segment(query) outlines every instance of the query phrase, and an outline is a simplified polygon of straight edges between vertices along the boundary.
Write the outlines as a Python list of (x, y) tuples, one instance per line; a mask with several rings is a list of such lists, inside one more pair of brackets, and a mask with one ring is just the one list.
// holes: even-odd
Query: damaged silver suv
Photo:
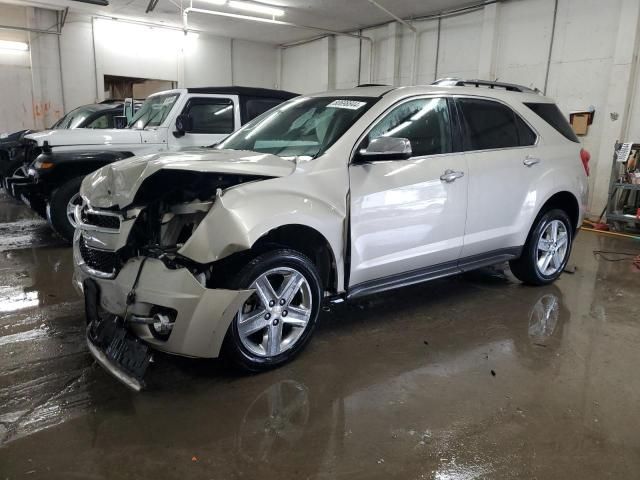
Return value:
[(534, 91), (510, 84), (455, 80), (422, 87), (364, 87), (295, 98), (258, 117), (212, 149), (134, 157), (104, 167), (85, 179), (81, 189), (82, 204), (76, 207), (77, 228), (74, 241), (75, 283), (84, 293), (88, 323), (88, 345), (95, 358), (113, 374), (134, 389), (140, 389), (153, 349), (191, 357), (224, 357), (243, 369), (257, 371), (281, 365), (299, 353), (313, 334), (322, 301), (350, 299), (506, 261), (520, 280), (536, 285), (553, 282), (566, 265), (587, 196), (588, 157), (554, 102)]

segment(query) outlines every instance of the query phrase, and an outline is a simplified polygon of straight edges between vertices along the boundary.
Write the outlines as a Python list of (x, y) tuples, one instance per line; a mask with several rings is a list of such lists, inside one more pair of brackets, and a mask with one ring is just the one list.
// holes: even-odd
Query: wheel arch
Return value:
[(540, 207), (531, 228), (533, 229), (538, 219), (547, 212), (556, 208), (564, 211), (570, 218), (572, 225), (574, 235), (579, 227), (580, 213), (580, 208), (578, 200), (574, 194), (566, 190), (562, 190), (551, 195)]
[(336, 258), (331, 245), (324, 235), (314, 228), (303, 224), (286, 224), (270, 230), (256, 240), (251, 249), (257, 252), (261, 252), (276, 247), (285, 247), (300, 252), (309, 258), (317, 268), (321, 278), (324, 290), (333, 293), (337, 293), (338, 287), (338, 271)]

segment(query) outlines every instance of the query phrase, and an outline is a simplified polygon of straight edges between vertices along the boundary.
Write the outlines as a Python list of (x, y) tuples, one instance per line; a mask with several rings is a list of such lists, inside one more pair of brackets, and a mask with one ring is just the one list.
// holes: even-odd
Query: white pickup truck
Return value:
[(169, 90), (150, 95), (125, 129), (97, 129), (51, 130), (25, 135), (25, 166), (26, 176), (20, 175), (7, 179), (7, 186), (16, 197), (20, 198), (38, 213), (47, 218), (55, 231), (70, 242), (75, 225), (73, 214), (80, 184), (86, 175), (107, 164), (129, 157), (167, 151), (176, 151), (215, 144), (247, 122), (277, 105), (298, 95), (287, 91), (244, 87), (204, 87)]

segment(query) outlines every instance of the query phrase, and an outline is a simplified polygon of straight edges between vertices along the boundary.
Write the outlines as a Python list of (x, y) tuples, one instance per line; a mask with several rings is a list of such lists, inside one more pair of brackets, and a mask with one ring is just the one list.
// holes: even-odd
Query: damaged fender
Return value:
[[(332, 170), (317, 176), (330, 176), (335, 178), (313, 180), (313, 176), (292, 174), (300, 180), (294, 182), (290, 176), (286, 182), (279, 178), (250, 183), (228, 189), (216, 199), (213, 206), (190, 238), (179, 251), (181, 255), (203, 264), (214, 262), (237, 252), (250, 249), (260, 238), (277, 228), (290, 225), (299, 225), (311, 228), (322, 234), (330, 246), (336, 264), (338, 285), (341, 290), (344, 284), (344, 228), (346, 213), (346, 193), (348, 188), (343, 175), (341, 179)], [(317, 185), (325, 186), (323, 192), (317, 192)], [(333, 185), (332, 193), (326, 191), (326, 185)], [(260, 198), (269, 199), (261, 202)], [(332, 199), (331, 203), (325, 199)]]

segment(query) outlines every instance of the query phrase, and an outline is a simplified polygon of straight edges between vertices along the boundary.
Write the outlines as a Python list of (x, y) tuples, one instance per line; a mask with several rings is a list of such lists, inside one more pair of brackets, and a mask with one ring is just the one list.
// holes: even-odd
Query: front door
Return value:
[(468, 180), (466, 159), (463, 154), (453, 153), (451, 106), (446, 98), (423, 97), (406, 100), (394, 107), (373, 126), (361, 142), (357, 149), (365, 148), (372, 139), (382, 136), (406, 138), (411, 141), (413, 156), (406, 160), (394, 160), (350, 164), (351, 232), (351, 266), (349, 283), (351, 287), (365, 282), (441, 266), (455, 267), (462, 249), (467, 203), (467, 188)]
[(169, 142), (172, 150), (182, 150), (187, 148), (208, 146), (217, 143), (225, 138), (238, 127), (236, 102), (230, 97), (208, 97), (193, 97), (188, 99), (181, 113), (189, 115), (192, 121), (192, 130), (176, 137), (173, 133), (175, 129), (172, 124), (169, 128)]

